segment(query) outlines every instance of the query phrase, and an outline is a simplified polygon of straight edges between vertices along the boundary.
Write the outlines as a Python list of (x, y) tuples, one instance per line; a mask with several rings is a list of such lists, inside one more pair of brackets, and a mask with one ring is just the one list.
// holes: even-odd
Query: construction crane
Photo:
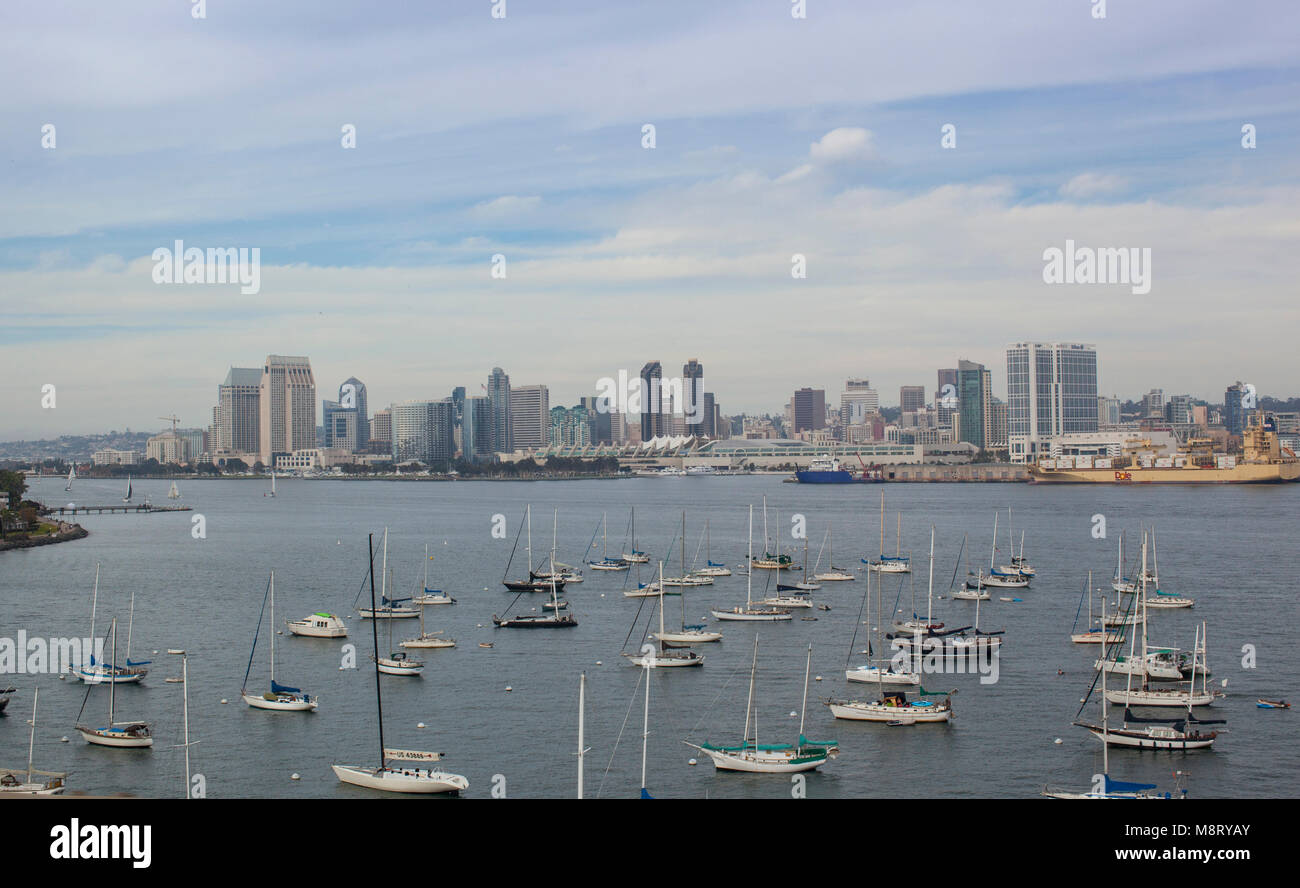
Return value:
[(177, 425), (180, 418), (173, 414), (174, 415), (158, 417), (158, 418), (172, 422), (172, 433), (175, 437), (177, 433)]

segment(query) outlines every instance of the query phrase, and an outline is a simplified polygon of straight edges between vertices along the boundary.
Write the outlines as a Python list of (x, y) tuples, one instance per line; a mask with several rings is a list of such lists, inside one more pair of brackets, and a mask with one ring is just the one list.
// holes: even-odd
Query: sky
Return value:
[[(518, 385), (547, 383), (553, 406), (597, 393), (597, 381), (659, 359), (668, 375), (697, 357), (724, 413), (779, 411), (796, 387), (822, 387), (834, 403), (846, 377), (868, 377), (889, 405), (906, 383), (935, 388), (937, 370), (968, 358), (991, 368), (995, 395), (1005, 394), (1005, 346), (1020, 341), (1095, 343), (1102, 393), (1135, 399), (1152, 387), (1221, 402), (1226, 385), (1242, 379), (1264, 395), (1295, 396), (1300, 226), (1300, 5), (1259, 0), (1109, 0), (1100, 19), (1093, 0), (913, 0), (808, 0), (802, 20), (789, 0), (623, 3), (600, 0), (506, 0), (504, 18), (493, 18), (494, 0), (416, 4), (207, 0), (202, 19), (182, 0), (89, 3), (9, 4), (0, 16), (0, 440), (167, 426), (156, 417), (177, 413), (183, 426), (205, 426), (229, 366), (259, 367), (267, 354), (309, 355), (322, 399), (353, 375), (367, 383), (370, 407), (478, 388), (497, 365)], [(1044, 252), (1065, 242), (1151, 251), (1149, 292), (1122, 283), (1046, 284)], [(187, 248), (258, 247), (261, 289), (244, 294), (236, 283), (155, 283), (153, 252), (181, 240)], [(42, 407), (44, 385), (55, 385), (55, 407)], [(792, 277), (794, 255), (805, 257), (806, 277)], [(494, 255), (504, 256), (505, 277), (492, 277)]]

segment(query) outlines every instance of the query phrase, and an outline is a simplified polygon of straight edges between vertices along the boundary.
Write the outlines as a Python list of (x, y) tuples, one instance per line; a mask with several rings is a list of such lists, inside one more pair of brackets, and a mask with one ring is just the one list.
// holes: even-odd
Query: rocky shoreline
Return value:
[(12, 539), (0, 540), (0, 552), (12, 549), (22, 549), (54, 544), (88, 537), (89, 532), (80, 525), (64, 522), (57, 522), (57, 529), (54, 533), (42, 535), (38, 537), (16, 540)]

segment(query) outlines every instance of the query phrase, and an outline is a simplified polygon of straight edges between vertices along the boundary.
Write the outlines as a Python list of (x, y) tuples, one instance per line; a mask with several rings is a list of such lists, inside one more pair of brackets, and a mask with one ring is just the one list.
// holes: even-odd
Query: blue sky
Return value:
[[(1275, 2), (1115, 2), (1096, 20), (1090, 0), (884, 3), (808, 0), (806, 20), (791, 19), (788, 2), (633, 3), (507, 1), (505, 20), (491, 18), (492, 1), (421, 4), (207, 2), (206, 19), (192, 19), (186, 2), (124, 2), (106, 5), (51, 2), (6, 10), (0, 36), (0, 162), (0, 299), (10, 371), (0, 383), (0, 439), (154, 425), (174, 409), (188, 425), (204, 425), (227, 367), (257, 365), (267, 353), (311, 355), (322, 397), (352, 374), (366, 381), (375, 406), (477, 385), (498, 364), (519, 384), (549, 383), (554, 404), (594, 393), (595, 380), (658, 358), (670, 369), (699, 356), (724, 411), (777, 410), (796, 386), (839, 388), (846, 376), (868, 376), (892, 403), (901, 384), (935, 385), (935, 369), (965, 358), (987, 363), (1001, 392), (1006, 343), (1071, 339), (1098, 345), (1103, 389), (1134, 398), (1153, 386), (1214, 399), (1237, 378), (1267, 393), (1294, 394), (1297, 160), (1300, 9)], [(1152, 248), (1154, 288), (1141, 298), (1122, 285), (1050, 287), (1042, 283), (1042, 251), (1069, 238), (1081, 244)], [(259, 246), (263, 289), (251, 297), (225, 285), (154, 285), (149, 254), (180, 238), (189, 246)], [(58, 409), (39, 409), (43, 383), (59, 385)], [(808, 256), (808, 279), (790, 278), (791, 254)], [(507, 280), (489, 278), (492, 254), (507, 256)], [(957, 148), (940, 148), (940, 126), (957, 126)], [(340, 148), (342, 125), (357, 127), (357, 148)], [(1257, 148), (1241, 148), (1242, 124), (1257, 127)], [(57, 147), (41, 148), (41, 126), (56, 125)], [(656, 148), (641, 147), (643, 124), (656, 126)]]

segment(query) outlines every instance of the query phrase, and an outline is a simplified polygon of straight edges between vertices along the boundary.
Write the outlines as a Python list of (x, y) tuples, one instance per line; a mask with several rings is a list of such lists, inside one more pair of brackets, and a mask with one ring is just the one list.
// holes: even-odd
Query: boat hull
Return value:
[(1112, 746), (1142, 749), (1180, 751), (1208, 748), (1212, 746), (1215, 739), (1215, 734), (1199, 735), (1184, 738), (1172, 737), (1163, 737), (1148, 732), (1110, 729), (1105, 731), (1099, 727), (1089, 727), (1089, 731), (1095, 736)]
[(349, 784), (375, 790), (408, 794), (430, 794), (447, 793), (456, 794), (468, 788), (468, 781), (465, 777), (445, 772), (422, 769), (399, 770), (391, 768), (381, 770), (361, 766), (343, 765), (331, 765), (332, 769), (339, 780)]
[(119, 732), (97, 729), (77, 727), (78, 733), (90, 744), (116, 748), (148, 748), (153, 746), (153, 739), (151, 735), (143, 737), (130, 735), (125, 732)]
[(1127, 484), (1163, 483), (1174, 484), (1283, 483), (1300, 481), (1300, 462), (1284, 462), (1275, 464), (1239, 463), (1232, 468), (1158, 467), (1127, 466), (1121, 469), (1051, 469), (1034, 466), (1030, 468), (1031, 481), (1035, 483), (1084, 483)]
[(832, 703), (827, 704), (836, 719), (878, 722), (900, 722), (905, 724), (934, 723), (948, 722), (951, 717), (951, 710), (946, 707), (931, 706), (927, 707), (900, 706), (887, 706), (882, 703)]
[(715, 619), (727, 621), (789, 621), (793, 618), (790, 613), (758, 611), (737, 609), (732, 611), (710, 611)]
[(828, 755), (800, 756), (749, 750), (743, 753), (734, 753), (706, 748), (702, 749), (712, 760), (717, 770), (753, 773), (795, 773), (814, 770), (829, 759)]
[(260, 695), (243, 694), (241, 698), (251, 707), (271, 711), (316, 711), (318, 703), (316, 699), (309, 697), (305, 699), (297, 698), (278, 697), (274, 699), (267, 699)]

